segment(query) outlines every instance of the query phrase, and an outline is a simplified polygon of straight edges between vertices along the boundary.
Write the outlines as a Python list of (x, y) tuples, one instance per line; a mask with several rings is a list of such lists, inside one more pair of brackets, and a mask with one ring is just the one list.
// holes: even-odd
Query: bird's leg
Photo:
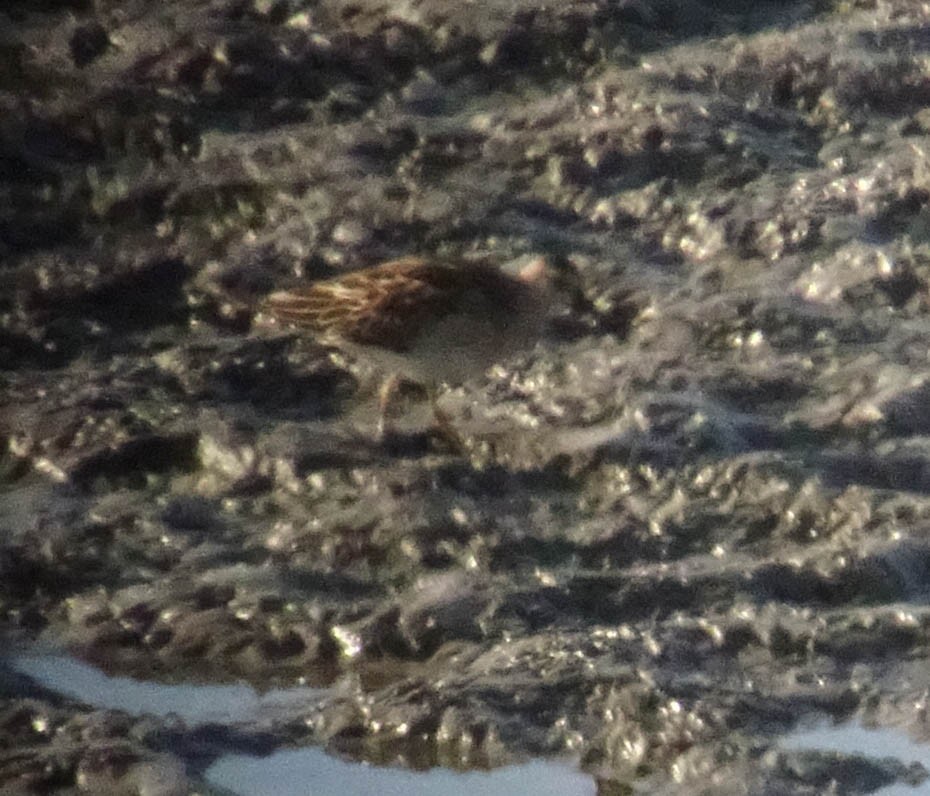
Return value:
[(435, 388), (429, 388), (429, 397), (431, 406), (440, 434), (449, 442), (462, 454), (467, 450), (466, 442), (456, 429), (449, 415), (438, 405), (438, 395)]
[(401, 379), (398, 374), (394, 373), (383, 380), (379, 388), (378, 399), (378, 407), (379, 411), (377, 429), (377, 435), (379, 440), (383, 440), (386, 436), (389, 430), (389, 415), (392, 401), (396, 395), (401, 383)]

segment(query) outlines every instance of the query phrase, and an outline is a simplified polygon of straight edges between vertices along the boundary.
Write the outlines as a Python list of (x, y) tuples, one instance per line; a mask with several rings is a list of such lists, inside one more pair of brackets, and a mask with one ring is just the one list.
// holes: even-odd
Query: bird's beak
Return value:
[(516, 276), (519, 280), (527, 284), (536, 284), (545, 282), (549, 276), (549, 267), (544, 257), (537, 257), (521, 269)]

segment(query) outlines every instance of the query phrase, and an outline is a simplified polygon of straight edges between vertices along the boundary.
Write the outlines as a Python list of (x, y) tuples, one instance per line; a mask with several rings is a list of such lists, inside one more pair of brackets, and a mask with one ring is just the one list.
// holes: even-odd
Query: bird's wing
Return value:
[(319, 336), (345, 340), (353, 343), (377, 346), (399, 352), (408, 351), (426, 323), (452, 310), (469, 282), (481, 279), (474, 269), (430, 262), (416, 257), (408, 257), (303, 287), (272, 294), (266, 300), (265, 306), (270, 314), (280, 320), (308, 330)]

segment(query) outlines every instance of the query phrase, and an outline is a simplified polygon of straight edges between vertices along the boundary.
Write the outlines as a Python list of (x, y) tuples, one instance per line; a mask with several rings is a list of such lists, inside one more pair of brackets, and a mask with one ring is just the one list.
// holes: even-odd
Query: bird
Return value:
[(262, 311), (273, 323), (285, 324), (312, 335), (319, 342), (371, 362), (384, 375), (378, 394), (377, 436), (383, 440), (390, 430), (388, 421), (391, 404), (403, 382), (412, 382), (426, 389), (436, 422), (454, 440), (460, 440), (450, 420), (435, 401), (440, 386), (457, 385), (485, 374), (489, 367), (530, 349), (540, 338), (558, 302), (561, 274), (546, 257), (536, 257), (515, 271), (500, 268), (486, 260), (467, 261), (454, 259), (406, 256), (326, 279), (269, 294), (263, 302)]

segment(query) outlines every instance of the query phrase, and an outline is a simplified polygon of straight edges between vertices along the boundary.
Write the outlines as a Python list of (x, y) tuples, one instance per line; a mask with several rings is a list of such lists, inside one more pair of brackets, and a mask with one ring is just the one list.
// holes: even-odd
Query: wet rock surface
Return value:
[[(927, 776), (893, 761), (779, 749), (777, 739), (808, 718), (857, 718), (928, 738), (930, 539), (928, 380), (930, 233), (928, 8), (918, 2), (593, 2), (581, 5), (327, 2), (99, 2), (7, 3), (0, 16), (0, 609), (9, 639), (59, 644), (108, 671), (155, 679), (327, 685), (325, 696), (252, 726), (198, 728), (75, 705), (5, 670), (0, 675), (0, 786), (15, 792), (184, 793), (197, 788), (206, 763), (225, 752), (317, 743), (351, 758), (415, 766), (485, 767), (537, 755), (576, 754), (606, 792), (815, 793), (831, 786), (850, 794)], [(536, 351), (440, 398), (466, 445), (454, 451), (411, 405), (396, 440), (374, 438), (376, 374), (312, 341), (252, 324), (260, 298), (272, 289), (411, 253), (512, 258), (544, 252), (569, 258), (585, 295)]]

